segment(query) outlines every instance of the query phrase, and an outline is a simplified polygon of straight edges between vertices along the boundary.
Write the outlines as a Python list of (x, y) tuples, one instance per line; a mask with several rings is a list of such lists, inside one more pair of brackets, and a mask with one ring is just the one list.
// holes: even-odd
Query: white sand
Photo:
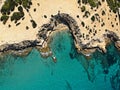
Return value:
[[(83, 18), (83, 13), (79, 7), (78, 9), (79, 5), (77, 4), (77, 0), (32, 0), (33, 4), (31, 7), (30, 12), (30, 13), (32, 17), (36, 22), (38, 24), (37, 28), (33, 29), (30, 20), (31, 19), (28, 13), (25, 10), (25, 18), (24, 20), (20, 20), (21, 24), (20, 25), (16, 27), (14, 23), (9, 20), (6, 25), (3, 25), (1, 21), (0, 24), (0, 45), (7, 43), (16, 43), (25, 40), (33, 40), (37, 38), (36, 35), (41, 25), (45, 24), (46, 23), (50, 20), (51, 15), (56, 15), (60, 10), (60, 13), (66, 13), (71, 15), (78, 23), (79, 28), (80, 26), (81, 32), (81, 33), (85, 33), (85, 37), (88, 34), (89, 34), (89, 40), (85, 39), (87, 38), (82, 38), (82, 42), (85, 44), (89, 42), (93, 39), (100, 39), (101, 43), (99, 42), (95, 42), (91, 43), (91, 46), (99, 46), (103, 48), (105, 48), (105, 44), (106, 44), (104, 39), (103, 36), (104, 32), (105, 34), (105, 29), (107, 29), (113, 31), (119, 35), (120, 36), (119, 32), (120, 33), (119, 29), (120, 29), (118, 18), (118, 16), (115, 22), (115, 15), (112, 11), (110, 14), (109, 9), (109, 7), (108, 7), (106, 2), (102, 3), (102, 5), (95, 11), (90, 9), (90, 7), (87, 3), (87, 5), (85, 5), (87, 11), (89, 11), (91, 15), (87, 18)], [(104, 21), (105, 25), (104, 27), (101, 27), (101, 22), (96, 21), (93, 23), (92, 24), (91, 17), (96, 13), (98, 13), (100, 17)], [(91, 34), (87, 33), (90, 31), (83, 27), (82, 28), (81, 21), (84, 21), (85, 23), (85, 25), (89, 26), (92, 30), (94, 27), (97, 31), (97, 34), (94, 36), (91, 32)], [(105, 10), (106, 15), (104, 16), (101, 15), (102, 10)], [(115, 23), (114, 27), (111, 26), (111, 22), (113, 22), (114, 25)], [(26, 30), (26, 26), (29, 26), (29, 30)], [(11, 28), (8, 28), (9, 23), (11, 26)], [(36, 8), (36, 12), (32, 11), (35, 9), (33, 8)], [(81, 17), (79, 18), (75, 17), (78, 15)], [(46, 17), (48, 18), (44, 18), (44, 15), (48, 16)], [(40, 6), (37, 5), (39, 2)], [(117, 26), (116, 24), (117, 22), (118, 24)], [(96, 25), (96, 27), (93, 26)], [(82, 3), (81, 6), (83, 5)], [(109, 21), (108, 19), (109, 17)]]

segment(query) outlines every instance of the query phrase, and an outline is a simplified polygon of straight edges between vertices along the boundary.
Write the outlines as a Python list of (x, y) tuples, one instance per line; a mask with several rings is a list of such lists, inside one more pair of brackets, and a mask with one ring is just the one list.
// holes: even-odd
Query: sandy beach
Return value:
[[(10, 18), (4, 26), (2, 22), (0, 22), (0, 45), (18, 43), (25, 40), (33, 40), (37, 39), (37, 36), (36, 36), (41, 26), (46, 23), (50, 21), (51, 15), (55, 15), (59, 13), (64, 13), (68, 14), (72, 17), (74, 18), (78, 25), (82, 34), (81, 39), (83, 44), (92, 43), (89, 45), (93, 47), (97, 46), (102, 47), (100, 48), (105, 49), (106, 44), (105, 39), (103, 36), (106, 32), (107, 34), (107, 30), (115, 32), (119, 37), (120, 39), (120, 34), (119, 28), (120, 30), (120, 25), (118, 17), (118, 13), (115, 13), (111, 12), (106, 2), (100, 2), (103, 4), (97, 8), (92, 9), (91, 10), (90, 5), (86, 4), (86, 5), (81, 3), (81, 5), (78, 4), (76, 0), (32, 0), (32, 5), (29, 11), (29, 14), (24, 8), (25, 18), (24, 20), (20, 20), (20, 25), (16, 26), (13, 21), (12, 23), (10, 20)], [(86, 7), (86, 11), (87, 11), (91, 14), (87, 17), (89, 18), (83, 17), (85, 13), (81, 11), (81, 7), (84, 5)], [(91, 18), (91, 17), (96, 14), (100, 15), (99, 16), (99, 20), (92, 21)], [(30, 21), (32, 19), (34, 19), (37, 24), (37, 28), (33, 28)], [(92, 42), (92, 40), (97, 40), (98, 38), (100, 42), (96, 41)], [(0, 6), (1, 7), (4, 2), (4, 0), (2, 0), (2, 2)], [(105, 15), (100, 14), (104, 11), (105, 11)], [(85, 26), (82, 26), (81, 23), (84, 22)], [(26, 30), (26, 26), (30, 27), (28, 28), (30, 29)], [(11, 25), (11, 27), (7, 27), (10, 25)], [(16, 11), (18, 10), (16, 9), (15, 9)], [(36, 11), (33, 10), (36, 9)], [(1, 17), (1, 13), (0, 15)], [(77, 17), (78, 16), (80, 17)], [(103, 24), (105, 25), (102, 25)]]

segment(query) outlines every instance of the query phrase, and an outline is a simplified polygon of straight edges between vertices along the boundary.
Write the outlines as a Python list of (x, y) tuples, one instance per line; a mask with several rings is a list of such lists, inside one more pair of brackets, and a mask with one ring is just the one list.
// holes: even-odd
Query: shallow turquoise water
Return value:
[(112, 44), (107, 47), (108, 51), (105, 55), (99, 52), (95, 52), (90, 60), (88, 60), (81, 54), (77, 54), (73, 44), (73, 41), (68, 31), (62, 31), (54, 35), (53, 40), (50, 45), (54, 55), (55, 55), (57, 59), (57, 63), (54, 63), (51, 57), (44, 59), (41, 57), (39, 52), (35, 49), (33, 49), (31, 53), (27, 56), (23, 58), (18, 57), (14, 57), (10, 55), (5, 57), (6, 61), (1, 64), (0, 65), (0, 90), (108, 90), (106, 89), (113, 90), (119, 90), (120, 88), (120, 70), (119, 66), (120, 56), (120, 52), (117, 51), (113, 44)]

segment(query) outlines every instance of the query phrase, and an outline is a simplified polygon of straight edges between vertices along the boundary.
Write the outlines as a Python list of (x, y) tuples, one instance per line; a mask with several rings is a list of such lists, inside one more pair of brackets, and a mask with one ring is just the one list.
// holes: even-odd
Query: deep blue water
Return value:
[(52, 39), (53, 39), (51, 43), (50, 42), (51, 51), (52, 49), (54, 55), (57, 59), (57, 63), (54, 63), (51, 57), (45, 59), (41, 57), (39, 52), (35, 49), (33, 49), (29, 55), (25, 57), (14, 57), (11, 55), (7, 55), (4, 59), (4, 63), (3, 60), (0, 64), (0, 90), (109, 90), (120, 90), (120, 69), (119, 65), (120, 61), (120, 52), (115, 48), (113, 43), (110, 44), (107, 48), (108, 52), (105, 54), (99, 53), (101, 52), (96, 51), (89, 60), (83, 55), (82, 54), (78, 54), (75, 49), (72, 38), (68, 32), (69, 31), (63, 31), (55, 34)]

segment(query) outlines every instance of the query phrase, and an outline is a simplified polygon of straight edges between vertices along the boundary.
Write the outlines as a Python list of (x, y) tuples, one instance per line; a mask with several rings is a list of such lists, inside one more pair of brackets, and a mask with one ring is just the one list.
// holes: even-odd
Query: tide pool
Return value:
[(113, 90), (119, 90), (120, 88), (120, 69), (119, 65), (120, 57), (120, 52), (115, 48), (113, 44), (109, 45), (107, 48), (108, 52), (105, 54), (103, 54), (97, 51), (93, 54), (91, 59), (87, 60), (82, 54), (78, 54), (75, 49), (72, 38), (69, 32), (67, 30), (65, 31), (59, 32), (53, 35), (52, 40), (50, 44), (51, 49), (54, 55), (57, 59), (57, 63), (54, 63), (51, 57), (45, 59), (41, 57), (39, 52), (35, 49), (33, 49), (29, 55), (25, 57), (14, 57), (10, 55), (9, 55), (5, 57), (5, 61), (0, 64), (0, 90), (108, 90), (106, 89)]

